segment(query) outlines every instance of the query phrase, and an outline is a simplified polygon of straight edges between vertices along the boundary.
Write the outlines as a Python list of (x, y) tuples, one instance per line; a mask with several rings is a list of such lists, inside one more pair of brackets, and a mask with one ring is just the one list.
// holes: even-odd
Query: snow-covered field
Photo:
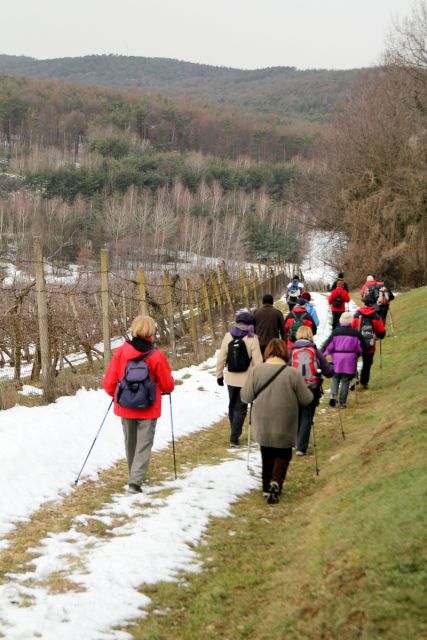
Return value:
[[(246, 492), (260, 487), (259, 453), (253, 447), (248, 470), (245, 451), (224, 449), (224, 459), (217, 465), (195, 467), (177, 480), (170, 480), (158, 486), (147, 486), (141, 495), (118, 494), (95, 514), (77, 516), (68, 532), (48, 535), (34, 551), (35, 557), (25, 573), (10, 576), (0, 588), (0, 631), (10, 640), (41, 638), (45, 640), (74, 640), (79, 637), (88, 640), (120, 640), (129, 636), (112, 628), (144, 615), (143, 610), (150, 600), (137, 590), (145, 584), (177, 579), (178, 573), (201, 570), (193, 545), (201, 540), (211, 518), (229, 516), (230, 505)], [(5, 536), (19, 522), (26, 521), (46, 501), (58, 499), (72, 492), (77, 474), (109, 405), (109, 397), (102, 391), (80, 391), (73, 397), (63, 397), (50, 406), (30, 408), (17, 407), (1, 413), (0, 446), (2, 453), (0, 507), (0, 532)], [(174, 372), (174, 378), (182, 381), (172, 395), (174, 430), (179, 457), (179, 438), (213, 424), (227, 413), (227, 390), (217, 386), (214, 373), (215, 359), (211, 358), (205, 363)], [(110, 412), (99, 436), (81, 480), (96, 479), (99, 472), (110, 467), (124, 456), (120, 420)], [(163, 416), (158, 421), (154, 450), (165, 448), (171, 440), (170, 409), (168, 398), (163, 398)], [(320, 345), (329, 334), (328, 309), (325, 295), (314, 293), (313, 298), (320, 320), (316, 342)], [(112, 528), (112, 536), (100, 538), (85, 534), (83, 525), (91, 519), (99, 520), (109, 527), (114, 519), (123, 522), (122, 526)], [(64, 572), (70, 582), (81, 587), (59, 594), (50, 593), (44, 582), (56, 572)], [(158, 495), (166, 489), (170, 490), (166, 498)]]

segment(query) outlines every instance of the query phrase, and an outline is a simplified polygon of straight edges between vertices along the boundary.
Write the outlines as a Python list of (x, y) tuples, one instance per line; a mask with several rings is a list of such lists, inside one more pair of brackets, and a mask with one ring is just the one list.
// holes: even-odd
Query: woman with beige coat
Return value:
[(247, 403), (253, 403), (252, 412), (252, 423), (254, 427), (254, 439), (260, 444), (262, 461), (262, 481), (263, 491), (268, 503), (278, 503), (288, 466), (292, 457), (292, 447), (294, 447), (298, 428), (299, 406), (308, 406), (313, 399), (313, 395), (306, 385), (303, 377), (297, 369), (287, 365), (288, 357), (286, 342), (276, 338), (268, 343), (264, 353), (265, 362), (249, 370), (246, 381), (241, 391), (241, 399)]
[[(224, 386), (224, 370), (226, 366), (225, 381), (228, 387), (229, 399), (230, 445), (238, 447), (247, 411), (247, 404), (242, 401), (240, 395), (241, 388), (244, 384), (248, 373), (254, 366), (262, 363), (262, 357), (258, 339), (254, 334), (254, 318), (248, 311), (239, 311), (236, 316), (236, 320), (231, 329), (224, 337), (217, 358), (216, 375), (219, 386)], [(233, 366), (228, 361), (230, 357), (230, 349), (234, 344), (236, 348), (236, 360), (241, 362), (241, 366)]]

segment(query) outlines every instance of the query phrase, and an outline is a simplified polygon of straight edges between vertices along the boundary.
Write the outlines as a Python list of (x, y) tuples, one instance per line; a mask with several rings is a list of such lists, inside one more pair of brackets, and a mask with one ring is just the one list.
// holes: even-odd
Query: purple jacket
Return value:
[(323, 346), (322, 351), (324, 356), (331, 355), (335, 373), (355, 374), (357, 366), (357, 356), (362, 353), (361, 333), (349, 325), (343, 325), (334, 330), (326, 342)]

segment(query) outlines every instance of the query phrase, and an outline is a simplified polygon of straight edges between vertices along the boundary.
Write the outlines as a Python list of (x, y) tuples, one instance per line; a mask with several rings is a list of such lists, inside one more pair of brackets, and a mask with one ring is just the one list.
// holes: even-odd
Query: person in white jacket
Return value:
[(240, 392), (245, 382), (249, 369), (263, 362), (258, 338), (254, 334), (254, 317), (247, 311), (241, 311), (236, 314), (236, 319), (231, 328), (224, 336), (217, 358), (216, 374), (218, 385), (224, 386), (224, 377), (228, 388), (229, 398), (230, 446), (238, 446), (247, 412), (247, 404), (241, 400)]

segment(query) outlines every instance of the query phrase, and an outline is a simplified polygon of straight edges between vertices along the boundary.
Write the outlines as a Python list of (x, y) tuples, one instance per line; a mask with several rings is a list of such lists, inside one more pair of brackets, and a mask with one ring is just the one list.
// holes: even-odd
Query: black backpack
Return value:
[(227, 360), (227, 367), (229, 372), (246, 372), (250, 364), (250, 358), (243, 338), (238, 337), (233, 339), (228, 345)]
[(375, 344), (375, 331), (372, 319), (368, 316), (362, 315), (359, 321), (359, 330), (363, 338), (366, 348), (372, 348)]
[(373, 285), (368, 285), (365, 290), (363, 300), (364, 304), (367, 304), (374, 305), (377, 301), (379, 294), (379, 290), (378, 286), (375, 284)]
[(340, 293), (338, 293), (335, 297), (333, 301), (333, 305), (336, 307), (341, 307), (343, 303), (342, 298)]

